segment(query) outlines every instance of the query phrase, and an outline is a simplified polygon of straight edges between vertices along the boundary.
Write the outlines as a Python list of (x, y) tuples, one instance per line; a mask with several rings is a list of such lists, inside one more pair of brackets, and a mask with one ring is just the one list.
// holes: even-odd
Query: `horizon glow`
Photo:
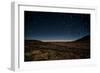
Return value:
[(60, 40), (66, 41), (64, 40), (71, 41), (69, 40), (73, 41), (78, 39), (84, 36), (89, 35), (90, 35), (90, 14), (69, 13), (65, 13), (49, 12), (43, 12), (29, 11), (25, 11), (24, 14), (25, 18), (24, 19), (25, 26), (24, 29), (25, 27), (24, 34), (25, 40), (40, 40), (49, 41), (47, 40), (51, 41)]

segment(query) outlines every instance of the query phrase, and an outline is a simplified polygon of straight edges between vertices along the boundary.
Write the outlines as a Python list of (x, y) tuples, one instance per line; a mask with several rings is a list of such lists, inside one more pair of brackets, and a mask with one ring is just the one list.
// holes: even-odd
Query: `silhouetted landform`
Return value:
[[(25, 40), (25, 44), (24, 48), (25, 46), (24, 56), (24, 60), (25, 62), (32, 61), (38, 61), (53, 60), (59, 60), (74, 59), (85, 59), (90, 58), (90, 42), (87, 41), (90, 41), (90, 36), (86, 36), (82, 38), (73, 42), (44, 42), (37, 40)], [(83, 42), (84, 41), (86, 42)]]
[(75, 41), (76, 42), (90, 42), (90, 35), (86, 35), (88, 36), (85, 36)]
[(37, 40), (26, 40), (25, 43), (34, 43), (32, 42), (38, 43), (43, 41)]

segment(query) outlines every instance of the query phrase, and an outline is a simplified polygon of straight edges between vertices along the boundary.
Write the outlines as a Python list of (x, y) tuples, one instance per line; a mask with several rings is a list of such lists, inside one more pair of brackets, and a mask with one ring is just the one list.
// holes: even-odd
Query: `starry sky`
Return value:
[(24, 11), (24, 34), (25, 40), (75, 40), (87, 35), (90, 35), (90, 14), (86, 14), (72, 13), (68, 13), (52, 12), (44, 12), (28, 11)]

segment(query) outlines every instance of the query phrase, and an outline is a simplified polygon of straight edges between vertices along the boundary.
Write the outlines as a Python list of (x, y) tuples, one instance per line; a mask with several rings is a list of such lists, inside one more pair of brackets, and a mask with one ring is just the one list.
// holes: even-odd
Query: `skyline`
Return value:
[(90, 35), (90, 14), (69, 13), (65, 13), (51, 12), (43, 12), (29, 11), (25, 11), (24, 14), (25, 17), (24, 18), (25, 28), (24, 26), (25, 31), (24, 29), (25, 33), (24, 34), (25, 40), (51, 40), (76, 40), (84, 36), (89, 35)]

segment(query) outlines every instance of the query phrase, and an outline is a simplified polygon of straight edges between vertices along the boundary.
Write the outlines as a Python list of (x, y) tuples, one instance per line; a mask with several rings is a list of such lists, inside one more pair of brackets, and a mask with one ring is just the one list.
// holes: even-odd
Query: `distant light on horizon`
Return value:
[(40, 41), (47, 42), (71, 42), (76, 40), (42, 40)]
[(90, 35), (90, 14), (86, 14), (72, 13), (67, 13), (51, 12), (47, 12), (31, 11), (25, 11), (24, 14), (24, 26), (25, 24), (24, 30), (25, 28), (24, 36), (25, 40), (38, 40), (42, 41), (40, 40), (47, 41), (73, 41), (78, 39), (84, 36)]

